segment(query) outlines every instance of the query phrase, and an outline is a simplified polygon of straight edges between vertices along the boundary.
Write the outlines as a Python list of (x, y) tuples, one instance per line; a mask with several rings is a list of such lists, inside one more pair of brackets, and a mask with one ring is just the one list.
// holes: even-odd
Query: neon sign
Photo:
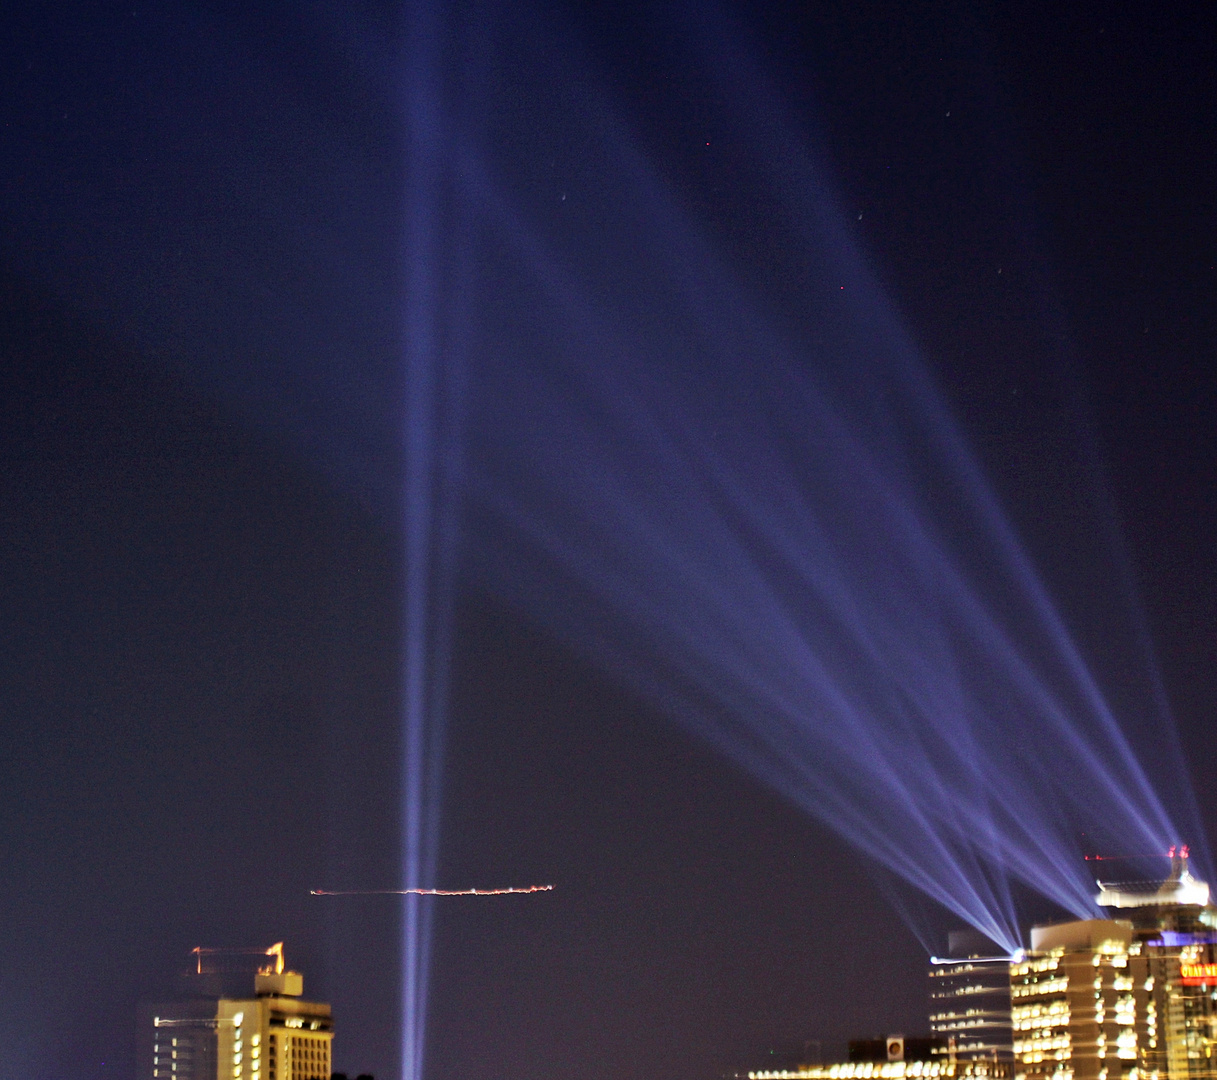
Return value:
[(1182, 963), (1180, 967), (1181, 983), (1185, 985), (1201, 985), (1209, 983), (1217, 983), (1217, 964), (1210, 963), (1200, 964)]

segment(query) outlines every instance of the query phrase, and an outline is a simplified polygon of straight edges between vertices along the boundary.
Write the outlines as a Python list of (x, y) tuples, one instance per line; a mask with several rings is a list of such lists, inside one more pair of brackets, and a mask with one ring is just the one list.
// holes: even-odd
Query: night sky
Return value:
[[(309, 995), (335, 1004), (335, 1068), (398, 1077), (399, 912), (393, 899), (313, 899), (309, 888), (378, 888), (398, 883), (402, 264), (404, 11), (395, 5), (220, 3), (10, 5), (0, 25), (0, 559), (0, 1080), (132, 1075), (136, 1000), (165, 991), (195, 945), (284, 945)], [(687, 45), (704, 25), (737, 27), (803, 133), (824, 152), (840, 209), (910, 328), (1101, 683), (1119, 700), (1122, 674), (1112, 630), (1121, 559), (1142, 601), (1205, 820), (1217, 836), (1210, 726), (1217, 713), (1217, 333), (1217, 26), (1208, 5), (850, 4), (452, 8), (452, 40), (482, 48), (490, 74), (477, 125), (510, 195), (569, 250), (594, 250), (613, 226), (590, 132), (546, 105), (545, 72), (580, 73), (625, 119), (636, 141), (712, 240), (780, 314), (798, 313), (796, 261), (756, 192), (763, 167), (736, 137), (720, 87)], [(448, 903), (437, 909), (427, 1077), (715, 1080), (773, 1048), (819, 1039), (830, 1056), (850, 1037), (926, 1030), (925, 952), (848, 846), (640, 700), (623, 682), (550, 634), (474, 573), (457, 588), (440, 877), (452, 887), (555, 883), (553, 894)], [(508, 305), (524, 293), (489, 260), (483, 285)], [(466, 547), (485, 543), (489, 524), (472, 509)]]

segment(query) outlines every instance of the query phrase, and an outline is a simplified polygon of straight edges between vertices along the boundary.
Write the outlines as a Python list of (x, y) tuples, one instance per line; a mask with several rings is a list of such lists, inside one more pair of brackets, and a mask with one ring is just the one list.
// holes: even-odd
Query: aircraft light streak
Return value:
[(310, 890), (310, 895), (343, 897), (350, 896), (395, 895), (440, 896), (491, 896), (515, 894), (529, 894), (552, 891), (555, 887), (551, 884), (520, 887), (507, 887), (483, 889), (476, 888), (460, 889), (418, 888), (358, 890), (328, 890), (316, 889)]

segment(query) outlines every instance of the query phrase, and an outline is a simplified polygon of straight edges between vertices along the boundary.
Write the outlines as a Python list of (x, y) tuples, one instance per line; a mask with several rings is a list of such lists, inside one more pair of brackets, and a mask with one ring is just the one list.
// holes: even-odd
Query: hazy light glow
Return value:
[(509, 325), (489, 333), (505, 360), (489, 355), (480, 423), (481, 494), (516, 538), (485, 565), (493, 583), (872, 858), (1012, 952), (1022, 936), (1010, 883), (1022, 882), (1080, 917), (1094, 914), (1094, 886), (1080, 859), (1077, 831), (1141, 852), (1164, 852), (1180, 835), (892, 306), (837, 212), (829, 186), (795, 131), (783, 129), (758, 80), (740, 109), (808, 267), (803, 325), (776, 319), (708, 243), (608, 105), (582, 79), (568, 107), (597, 128), (614, 228), (602, 257), (614, 259), (614, 235), (631, 274), (589, 271), (587, 256), (566, 250), (516, 205), (488, 162), (471, 149), (463, 163), (462, 181), (537, 292), (526, 361), (508, 347)]

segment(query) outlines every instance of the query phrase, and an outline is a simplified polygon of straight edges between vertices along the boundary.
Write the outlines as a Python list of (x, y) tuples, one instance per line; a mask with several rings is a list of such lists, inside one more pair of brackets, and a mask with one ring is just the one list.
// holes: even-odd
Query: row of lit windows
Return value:
[(992, 970), (990, 966), (983, 966), (969, 961), (947, 966), (933, 967), (930, 972), (930, 977), (943, 977), (964, 974), (976, 971)]
[(1069, 981), (1067, 976), (1059, 976), (1054, 978), (1046, 979), (1019, 986), (1012, 986), (1011, 991), (1012, 997), (1019, 997), (1044, 995), (1056, 993), (1062, 993), (1067, 990)]
[(324, 1022), (318, 1019), (308, 1020), (302, 1017), (296, 1016), (291, 1017), (286, 1017), (283, 1021), (283, 1025), (289, 1028), (302, 1029), (306, 1028), (313, 1031), (324, 1030)]
[(1046, 1061), (1051, 1062), (1067, 1061), (1071, 1059), (1072, 1052), (1068, 1050), (1052, 1053), (1047, 1053), (1039, 1051), (1016, 1055), (1016, 1060), (1026, 1064), (1039, 1064)]
[[(1068, 1033), (1062, 1034), (1049, 1034), (1043, 1037), (1013, 1041), (1013, 1053), (1018, 1054), (1042, 1053), (1050, 1051), (1071, 1051), (1071, 1040)], [(1058, 1053), (1057, 1057), (1063, 1059), (1069, 1056), (1067, 1052), (1063, 1057)]]
[[(966, 1020), (957, 1020), (947, 1017), (931, 1018), (932, 1030), (938, 1033), (961, 1031), (967, 1031), (978, 1028), (984, 1029), (994, 1037), (1001, 1038), (1001, 1033), (1011, 1030), (1011, 1025), (1007, 1018), (989, 1019), (982, 1018)], [(983, 1031), (976, 1034), (984, 1034)]]
[(952, 1010), (930, 1015), (930, 1021), (957, 1019), (967, 1017), (988, 1017), (996, 1020), (1008, 1018), (1009, 1014), (1008, 1010), (985, 1009), (972, 1007), (964, 1010)]
[(1046, 1024), (1068, 1024), (1070, 1017), (1070, 1007), (1068, 1002), (1063, 1000), (1055, 1000), (1050, 1002), (1030, 1004), (1016, 1007), (1011, 1009), (1011, 1018), (1015, 1030), (1023, 1030), (1029, 1027), (1042, 1026)]
[(1130, 946), (1124, 942), (1117, 939), (1110, 939), (1097, 946), (1099, 947), (1094, 951), (1098, 954), (1110, 956), (1114, 960), (1126, 960)]
[(965, 985), (937, 991), (934, 996), (942, 997), (971, 995), (1004, 991), (1005, 987), (1001, 986), (978, 984), (965, 984)]
[(1062, 952), (1059, 950), (1048, 956), (1012, 965), (1010, 970), (1013, 976), (1019, 976), (1057, 970)]
[(1041, 1050), (1024, 1052), (1018, 1055), (1018, 1060), (1025, 1064), (1038, 1064), (1046, 1061), (1066, 1061), (1071, 1059), (1072, 1051), (1067, 1049), (1054, 1052)]

